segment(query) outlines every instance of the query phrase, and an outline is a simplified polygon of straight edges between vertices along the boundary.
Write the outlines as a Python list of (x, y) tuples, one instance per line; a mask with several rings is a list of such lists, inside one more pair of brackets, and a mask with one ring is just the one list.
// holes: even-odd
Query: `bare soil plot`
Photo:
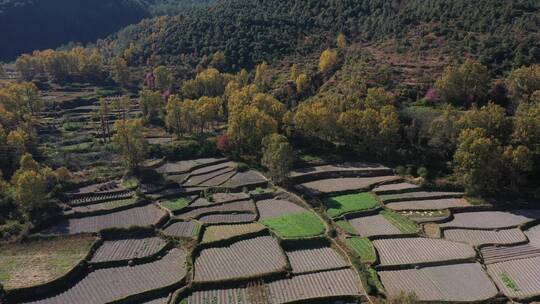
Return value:
[(401, 178), (397, 176), (380, 176), (376, 177), (360, 177), (338, 178), (326, 179), (309, 182), (301, 184), (298, 187), (302, 190), (309, 192), (316, 195), (326, 195), (334, 193), (358, 190), (364, 190), (380, 183), (400, 180)]
[(506, 296), (516, 299), (524, 299), (540, 295), (540, 257), (534, 257), (532, 258), (528, 258), (497, 263), (487, 265), (488, 272), (499, 288)]
[(125, 239), (107, 240), (97, 249), (90, 261), (95, 263), (99, 262), (116, 261), (136, 259), (153, 255), (159, 252), (167, 245), (166, 241), (158, 237), (150, 237), (146, 238), (133, 238)]
[(22, 288), (45, 283), (52, 280), (59, 278), (68, 272), (87, 256), (92, 244), (96, 240), (93, 236), (81, 235), (80, 236), (60, 237), (25, 242), (12, 244), (4, 244), (0, 246), (0, 282), (6, 290), (17, 288)]
[(411, 210), (398, 212), (402, 215), (417, 223), (439, 222), (440, 221), (449, 220), (452, 215), (450, 211), (446, 209), (441, 210)]
[(251, 223), (247, 224), (220, 225), (210, 226), (205, 229), (203, 237), (202, 243), (209, 243), (224, 240), (243, 235), (260, 232), (266, 229), (266, 227), (259, 223)]
[(481, 249), (481, 255), (483, 259), (485, 265), (496, 263), (527, 258), (540, 257), (540, 248), (533, 246), (530, 244), (522, 244), (524, 245), (508, 246), (493, 246), (485, 247)]
[(259, 210), (260, 218), (263, 219), (271, 218), (289, 214), (302, 213), (308, 210), (292, 202), (286, 200), (276, 199), (269, 199), (267, 200), (263, 200), (255, 202), (258, 210)]
[(56, 225), (49, 228), (40, 233), (45, 234), (67, 234), (90, 233), (98, 232), (104, 229), (113, 228), (128, 228), (134, 226), (148, 226), (157, 224), (161, 218), (165, 215), (165, 211), (158, 208), (152, 204), (125, 210), (102, 215), (84, 217), (80, 218), (73, 218), (65, 220)]
[(166, 163), (156, 169), (159, 173), (174, 174), (179, 174), (188, 172), (200, 166), (208, 166), (227, 161), (223, 158), (201, 158), (203, 159), (187, 160), (183, 161), (173, 162)]
[(235, 170), (234, 168), (226, 167), (219, 170), (199, 175), (191, 176), (185, 181), (183, 183), (184, 186), (198, 186), (208, 181), (225, 174), (230, 173), (234, 174)]
[(67, 193), (72, 196), (82, 196), (90, 194), (96, 194), (109, 192), (122, 191), (127, 190), (119, 180), (113, 180), (115, 181), (104, 182), (106, 183), (93, 184), (80, 188), (75, 191)]
[(487, 211), (473, 212), (455, 213), (452, 221), (439, 225), (444, 228), (470, 228), (493, 229), (510, 228), (519, 226), (523, 224), (540, 218), (540, 210), (517, 210), (513, 211)]
[(187, 304), (249, 304), (254, 304), (250, 299), (248, 288), (242, 287), (236, 288), (225, 288), (205, 290), (198, 291), (194, 292), (188, 297)]
[(276, 304), (288, 303), (292, 302), (317, 298), (347, 296), (364, 296), (366, 292), (362, 289), (360, 280), (357, 273), (350, 269), (343, 269), (341, 270), (336, 270), (312, 273), (300, 275), (296, 275), (291, 278), (274, 281), (267, 284), (269, 297), (269, 303)]
[(229, 203), (193, 209), (177, 215), (177, 217), (182, 219), (197, 218), (203, 215), (209, 214), (222, 213), (244, 212), (245, 213), (250, 212), (255, 213), (256, 211), (255, 204), (250, 200), (243, 200), (245, 201), (240, 201)]
[(216, 224), (237, 223), (247, 223), (256, 221), (258, 215), (254, 213), (232, 213), (230, 214), (212, 214), (203, 216), (198, 219), (201, 222), (207, 224)]
[(442, 210), (450, 208), (462, 207), (466, 207), (471, 206), (469, 202), (462, 198), (447, 198), (445, 199), (431, 199), (421, 200), (401, 201), (389, 203), (386, 203), (385, 206), (390, 209), (397, 211), (414, 210)]
[(247, 200), (251, 197), (248, 194), (242, 192), (238, 193), (217, 193), (209, 194), (210, 198), (198, 197), (194, 202), (189, 205), (192, 207), (201, 207), (208, 206), (216, 204), (222, 204), (230, 202), (238, 201), (243, 200)]
[(100, 211), (105, 211), (120, 208), (126, 207), (130, 205), (134, 204), (138, 201), (132, 197), (127, 199), (115, 200), (98, 203), (89, 205), (79, 206), (75, 206), (70, 210), (74, 213), (88, 213)]
[(540, 248), (540, 225), (537, 225), (525, 231), (525, 233), (529, 240), (532, 245)]
[(235, 172), (237, 171), (231, 170), (227, 172), (207, 180), (200, 184), (200, 186), (209, 187), (217, 187), (222, 185), (229, 180), (234, 176), (235, 176), (239, 173)]
[(224, 247), (210, 248), (202, 250), (194, 263), (195, 281), (217, 281), (238, 278), (252, 277), (280, 271), (284, 269), (286, 265), (286, 261), (283, 253), (279, 245), (276, 240), (269, 236), (259, 237), (238, 241)]
[(232, 177), (228, 181), (221, 185), (222, 187), (234, 189), (245, 187), (256, 186), (262, 185), (268, 182), (266, 178), (258, 172), (253, 170), (251, 170), (244, 172), (239, 172)]
[(436, 262), (472, 259), (476, 256), (475, 250), (470, 246), (465, 244), (457, 243), (439, 239), (419, 238), (403, 238), (375, 240), (373, 243), (378, 253), (381, 266), (387, 266), (406, 265)]
[(103, 193), (88, 195), (70, 200), (67, 204), (74, 206), (88, 205), (90, 204), (108, 201), (128, 199), (134, 196), (134, 192), (130, 191), (123, 191), (121, 192), (107, 193)]
[(444, 230), (444, 234), (445, 238), (451, 241), (467, 243), (473, 246), (480, 246), (490, 244), (514, 244), (527, 242), (527, 239), (524, 234), (520, 229), (514, 228), (513, 229), (493, 230), (482, 230), (460, 229), (450, 229)]
[(347, 163), (337, 164), (325, 165), (302, 168), (293, 170), (290, 173), (291, 178), (295, 179), (298, 178), (315, 178), (326, 174), (339, 173), (356, 172), (360, 174), (373, 173), (387, 174), (391, 173), (391, 169), (382, 165), (366, 163), (356, 162), (345, 162)]
[(286, 253), (292, 268), (292, 273), (297, 274), (318, 271), (345, 268), (350, 266), (345, 259), (330, 247), (324, 247), (319, 246), (315, 247), (310, 247), (292, 250), (287, 250)]
[(164, 229), (164, 233), (169, 236), (180, 238), (191, 238), (195, 236), (201, 227), (194, 221), (179, 221), (181, 222), (176, 222), (168, 226)]
[(405, 201), (412, 201), (428, 199), (433, 199), (454, 198), (458, 198), (462, 197), (465, 193), (457, 192), (435, 192), (420, 191), (412, 192), (378, 195), (382, 202), (387, 203)]
[(378, 272), (387, 293), (391, 296), (396, 296), (403, 292), (414, 292), (421, 301), (473, 302), (487, 300), (497, 295), (497, 290), (494, 285), (478, 263), (464, 263), (462, 264), (428, 267), (417, 269), (382, 271)]
[(414, 190), (419, 189), (419, 186), (410, 183), (404, 182), (400, 183), (397, 183), (382, 185), (375, 187), (372, 191), (377, 194), (380, 195), (385, 194), (398, 193), (410, 191)]
[(354, 228), (359, 235), (364, 237), (384, 235), (395, 235), (403, 233), (399, 229), (387, 220), (384, 216), (380, 214), (375, 215), (355, 217), (348, 220)]
[(106, 303), (129, 296), (164, 287), (169, 286), (183, 280), (186, 275), (186, 254), (180, 249), (173, 249), (161, 259), (154, 262), (133, 266), (99, 269), (90, 273), (68, 290), (56, 296), (30, 303), (52, 303), (56, 304), (87, 303)]
[(191, 171), (189, 175), (192, 177), (203, 175), (205, 175), (212, 172), (216, 172), (225, 169), (233, 169), (237, 166), (235, 162), (229, 161), (227, 162), (220, 163), (213, 165), (207, 166)]

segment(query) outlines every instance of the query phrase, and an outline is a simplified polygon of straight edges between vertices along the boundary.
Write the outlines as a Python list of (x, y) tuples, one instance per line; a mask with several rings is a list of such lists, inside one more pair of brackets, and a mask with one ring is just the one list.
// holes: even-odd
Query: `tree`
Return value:
[(90, 81), (98, 81), (102, 80), (103, 70), (103, 57), (101, 53), (100, 53), (98, 49), (94, 49), (88, 54), (83, 51), (83, 56), (80, 57), (79, 62), (79, 68), (81, 75)]
[(467, 112), (457, 121), (456, 126), (459, 130), (467, 129), (480, 128), (484, 130), (488, 136), (498, 139), (500, 142), (504, 143), (508, 142), (512, 129), (512, 125), (510, 120), (506, 115), (506, 110), (500, 106), (493, 103), (488, 103), (488, 105), (484, 106), (479, 109), (475, 107)]
[(387, 91), (383, 88), (371, 88), (367, 90), (367, 95), (363, 103), (365, 108), (379, 109), (385, 106), (393, 105), (395, 98), (393, 94)]
[(512, 141), (516, 144), (523, 145), (529, 148), (535, 155), (540, 155), (540, 91), (536, 91), (530, 103), (520, 103), (517, 109), (512, 137)]
[(4, 63), (0, 62), (0, 78), (5, 78), (6, 76), (6, 75), (3, 64)]
[(525, 146), (521, 145), (516, 147), (509, 146), (505, 147), (503, 154), (503, 164), (505, 165), (506, 173), (507, 173), (504, 180), (508, 182), (510, 188), (513, 192), (518, 193), (520, 188), (518, 186), (526, 182), (526, 178), (523, 174), (533, 170), (534, 163), (533, 160), (533, 155), (530, 149)]
[(389, 304), (415, 304), (419, 303), (419, 300), (417, 296), (414, 292), (410, 293), (408, 293), (401, 291), (398, 295), (391, 297), (384, 303)]
[(140, 92), (139, 102), (140, 106), (145, 122), (149, 122), (163, 117), (163, 100), (160, 93), (157, 91), (146, 90), (146, 89)]
[(534, 92), (540, 90), (540, 65), (531, 65), (533, 66), (523, 67), (513, 70), (506, 80), (506, 84), (509, 92), (509, 96), (516, 105), (523, 101), (528, 101), (532, 96)]
[(285, 181), (292, 167), (294, 160), (294, 153), (293, 149), (285, 136), (274, 133), (267, 136), (262, 140), (263, 152), (262, 161), (262, 165), (268, 169), (270, 177), (276, 182), (281, 183)]
[(126, 60), (120, 57), (115, 57), (112, 62), (112, 70), (111, 72), (113, 80), (118, 84), (124, 87), (127, 87), (130, 83), (130, 72)]
[(436, 81), (435, 86), (438, 94), (444, 102), (451, 103), (455, 105), (469, 105), (474, 102), (483, 102), (488, 94), (490, 80), (487, 68), (475, 60), (468, 59), (460, 66), (452, 66), (448, 67), (444, 74)]
[(197, 75), (195, 79), (186, 81), (182, 86), (182, 91), (188, 98), (197, 99), (203, 96), (214, 97), (222, 95), (225, 91), (225, 88), (229, 80), (229, 78), (220, 73), (217, 69), (210, 68), (201, 72)]
[(38, 69), (36, 60), (30, 55), (26, 54), (23, 54), (16, 59), (15, 66), (16, 70), (19, 74), (21, 79), (26, 81), (30, 81), (39, 73), (39, 69)]
[(308, 136), (314, 137), (329, 141), (333, 140), (339, 132), (338, 123), (338, 117), (339, 113), (333, 105), (333, 101), (329, 100), (317, 100), (315, 101), (300, 103), (294, 116), (294, 123), (297, 129)]
[(429, 132), (430, 138), (428, 144), (432, 149), (434, 151), (445, 159), (451, 158), (456, 148), (457, 138), (460, 133), (456, 124), (459, 117), (458, 113), (452, 105), (446, 105), (441, 115), (432, 121)]
[(126, 120), (131, 107), (131, 100), (129, 96), (125, 95), (119, 98), (115, 98), (112, 103), (112, 107), (114, 111), (116, 111), (120, 113), (120, 118), (124, 120)]
[(167, 104), (166, 111), (166, 115), (165, 122), (168, 129), (178, 136), (182, 135), (184, 132), (182, 125), (182, 117), (181, 113), (182, 107), (182, 100), (175, 95), (172, 95), (169, 99)]
[(257, 64), (254, 82), (257, 87), (259, 91), (266, 91), (270, 88), (272, 80), (272, 78), (270, 74), (268, 64), (264, 62), (258, 65)]
[(174, 81), (174, 78), (171, 72), (164, 66), (160, 66), (156, 68), (155, 68), (153, 72), (153, 73), (155, 77), (155, 84), (156, 88), (162, 91), (170, 90)]
[(458, 146), (453, 161), (454, 174), (459, 182), (466, 188), (468, 192), (475, 194), (484, 193), (496, 193), (500, 190), (499, 185), (503, 172), (502, 153), (502, 149), (499, 142), (495, 139), (489, 137), (485, 129), (477, 128), (473, 129), (466, 129), (461, 132), (458, 139)]
[(210, 63), (211, 66), (219, 70), (223, 70), (224, 67), (225, 69), (226, 62), (226, 58), (225, 53), (221, 51), (218, 51), (212, 55), (212, 59)]
[(336, 44), (338, 48), (342, 49), (346, 47), (347, 45), (347, 40), (346, 36), (342, 33), (341, 33), (337, 36), (336, 40)]
[(330, 49), (325, 49), (327, 50), (323, 51), (320, 57), (319, 64), (319, 70), (323, 73), (327, 73), (334, 69), (338, 63), (337, 52), (334, 51)]
[(257, 108), (274, 119), (278, 123), (282, 121), (282, 118), (286, 110), (285, 105), (276, 99), (271, 95), (263, 93), (257, 93), (253, 98), (251, 104), (255, 105)]
[(146, 153), (147, 143), (144, 137), (142, 120), (138, 119), (134, 119), (132, 120), (118, 120), (114, 126), (116, 133), (113, 137), (113, 142), (117, 150), (122, 156), (126, 169), (131, 170), (136, 170), (144, 159)]
[(68, 54), (65, 52), (50, 50), (46, 50), (39, 53), (39, 58), (44, 69), (44, 71), (50, 75), (54, 81), (59, 82), (65, 81), (70, 73), (70, 62)]
[(98, 116), (100, 121), (101, 128), (103, 141), (106, 142), (110, 140), (111, 135), (109, 123), (110, 109), (108, 101), (104, 98), (101, 98), (99, 102), (99, 107), (97, 111)]
[(256, 152), (260, 151), (261, 142), (264, 137), (277, 131), (277, 122), (258, 108), (252, 105), (248, 105), (233, 115), (229, 115), (229, 122), (227, 132), (228, 137), (241, 152), (244, 151)]
[(292, 65), (290, 71), (290, 80), (295, 81), (297, 80), (300, 75), (300, 70), (298, 64), (297, 65), (296, 63)]
[(296, 86), (297, 93), (302, 94), (306, 92), (309, 88), (310, 84), (310, 80), (308, 76), (306, 74), (302, 73), (297, 77), (295, 82)]

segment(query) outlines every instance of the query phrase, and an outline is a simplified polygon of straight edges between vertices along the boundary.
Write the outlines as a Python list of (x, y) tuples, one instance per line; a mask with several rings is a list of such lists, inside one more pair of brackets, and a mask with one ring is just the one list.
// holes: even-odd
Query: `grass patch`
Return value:
[(386, 210), (382, 210), (384, 211), (381, 211), (381, 215), (387, 220), (399, 229), (402, 233), (407, 234), (413, 234), (418, 232), (419, 230), (418, 226), (411, 220), (397, 213)]
[(299, 156), (299, 157), (301, 161), (312, 164), (320, 164), (325, 163), (325, 159), (322, 158), (322, 157), (311, 154), (303, 154)]
[(344, 220), (338, 220), (335, 222), (337, 226), (341, 228), (348, 233), (353, 235), (357, 234), (356, 230), (354, 228), (348, 221)]
[(38, 284), (42, 284), (55, 279), (65, 274), (81, 261), (87, 254), (95, 238), (90, 236), (75, 236), (73, 237), (61, 237), (50, 239), (38, 240), (22, 243), (3, 245), (0, 248), (0, 282), (6, 289), (10, 289), (34, 286)]
[(323, 222), (312, 212), (306, 212), (304, 213), (292, 214), (263, 220), (262, 223), (273, 231), (279, 236), (283, 238), (296, 238), (317, 236), (323, 234), (326, 228)]
[(372, 193), (366, 192), (361, 192), (363, 193), (358, 193), (331, 197), (324, 200), (327, 207), (327, 213), (330, 217), (334, 218), (350, 212), (366, 210), (373, 209), (379, 206), (379, 204), (376, 198)]
[(83, 123), (79, 122), (67, 122), (63, 124), (63, 129), (66, 131), (77, 131), (82, 129), (83, 127)]
[(175, 212), (183, 209), (188, 206), (191, 201), (190, 199), (183, 197), (175, 200), (168, 200), (160, 203), (163, 207), (168, 209), (172, 212)]
[(379, 292), (383, 292), (384, 290), (384, 288), (381, 282), (375, 269), (371, 268), (367, 268), (368, 280), (369, 285), (375, 287)]
[(376, 261), (376, 254), (375, 249), (371, 241), (367, 238), (352, 237), (346, 240), (347, 245), (354, 250), (354, 252), (358, 254), (362, 263), (371, 264)]
[(93, 146), (93, 143), (91, 142), (84, 142), (78, 144), (63, 146), (62, 145), (61, 150), (65, 152), (75, 153), (79, 153), (86, 152)]
[(515, 292), (521, 291), (517, 285), (509, 275), (505, 272), (501, 272), (500, 274), (499, 272), (499, 276), (505, 285), (509, 288)]

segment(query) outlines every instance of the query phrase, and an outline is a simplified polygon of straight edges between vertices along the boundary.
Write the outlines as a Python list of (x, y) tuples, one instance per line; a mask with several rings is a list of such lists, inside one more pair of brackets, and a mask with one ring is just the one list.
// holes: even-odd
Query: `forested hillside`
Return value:
[(210, 3), (210, 0), (99, 0), (92, 1), (78, 0), (58, 0), (54, 1), (36, 0), (1, 0), (0, 5), (0, 38), (2, 42), (0, 49), (0, 61), (9, 61), (24, 52), (31, 52), (36, 49), (55, 48), (70, 42), (95, 42), (96, 39), (105, 37), (130, 24), (139, 22), (141, 19), (160, 14), (174, 14), (195, 6)]
[(141, 63), (150, 58), (164, 61), (177, 59), (179, 54), (184, 54), (197, 58), (211, 54), (218, 50), (224, 51), (230, 67), (249, 67), (264, 60), (268, 61), (285, 54), (304, 53), (322, 49), (329, 45), (335, 37), (335, 33), (342, 32), (356, 42), (370, 42), (396, 39), (393, 46), (396, 52), (406, 49), (432, 50), (456, 56), (470, 55), (498, 71), (515, 66), (536, 62), (540, 59), (539, 16), (540, 2), (529, 0), (483, 0), (479, 1), (455, 0), (451, 1), (441, 0), (430, 1), (414, 0), (407, 1), (367, 0), (362, 1), (346, 0), (319, 1), (315, 0), (294, 0), (290, 1), (268, 0), (222, 0), (210, 9), (202, 9), (185, 17), (161, 18), (147, 21), (118, 33), (115, 48), (124, 49), (133, 43), (137, 46), (135, 55)]

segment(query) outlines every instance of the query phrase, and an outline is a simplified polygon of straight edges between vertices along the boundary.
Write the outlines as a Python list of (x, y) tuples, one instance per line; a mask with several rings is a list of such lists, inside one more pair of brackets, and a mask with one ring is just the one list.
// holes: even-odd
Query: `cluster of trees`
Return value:
[(102, 81), (104, 77), (103, 60), (101, 53), (96, 49), (85, 49), (81, 47), (76, 47), (68, 51), (57, 51), (53, 50), (35, 51), (32, 55), (26, 54), (18, 57), (15, 63), (16, 69), (22, 79), (26, 81), (30, 81), (37, 75), (41, 73), (46, 73), (53, 81), (61, 83), (75, 77), (81, 79), (92, 82)]

